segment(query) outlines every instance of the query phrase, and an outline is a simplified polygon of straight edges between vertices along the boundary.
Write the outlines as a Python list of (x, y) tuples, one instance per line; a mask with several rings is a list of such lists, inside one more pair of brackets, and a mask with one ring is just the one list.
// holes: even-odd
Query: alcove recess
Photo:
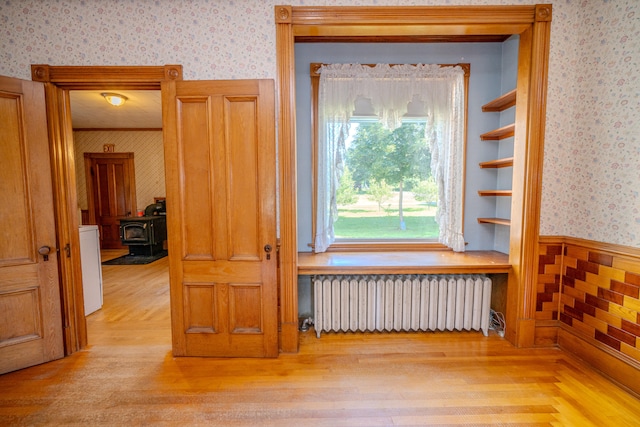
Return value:
[[(499, 113), (515, 106), (516, 100), (516, 88), (510, 91), (482, 106), (482, 112), (495, 113)], [(511, 123), (496, 129), (485, 133), (480, 136), (481, 141), (498, 141), (513, 137), (515, 130), (515, 124)], [(513, 156), (495, 159), (479, 163), (480, 168), (485, 169), (499, 169), (513, 166)], [(490, 189), (488, 190), (479, 190), (478, 193), (481, 197), (510, 197), (513, 192), (509, 189)], [(490, 217), (492, 218), (478, 218), (478, 223), (495, 224), (509, 227), (511, 223), (510, 218)]]

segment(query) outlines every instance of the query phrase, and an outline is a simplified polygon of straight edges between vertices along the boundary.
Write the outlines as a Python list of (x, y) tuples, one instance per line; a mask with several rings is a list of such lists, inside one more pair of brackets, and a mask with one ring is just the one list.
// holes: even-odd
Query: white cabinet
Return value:
[(102, 307), (103, 299), (101, 261), (99, 239), (99, 234), (97, 225), (83, 225), (79, 227), (82, 274), (84, 298), (84, 303), (85, 315), (88, 315), (98, 310)]

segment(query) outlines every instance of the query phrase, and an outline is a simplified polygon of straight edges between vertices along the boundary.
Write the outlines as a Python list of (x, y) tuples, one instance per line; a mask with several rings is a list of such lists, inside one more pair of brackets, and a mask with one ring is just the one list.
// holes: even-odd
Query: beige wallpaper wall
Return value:
[(137, 208), (142, 209), (154, 202), (154, 197), (165, 196), (165, 184), (164, 161), (162, 131), (74, 131), (74, 145), (77, 181), (78, 201), (80, 209), (87, 209), (86, 181), (84, 166), (84, 152), (91, 152), (102, 153), (104, 144), (115, 144), (115, 152), (134, 152)]
[(640, 154), (638, 135), (640, 110), (640, 40), (638, 29), (640, 1), (636, 0), (289, 0), (189, 0), (161, 1), (133, 0), (122, 1), (88, 0), (23, 0), (0, 3), (0, 75), (30, 79), (30, 64), (73, 65), (147, 65), (182, 64), (186, 80), (260, 78), (276, 78), (274, 6), (280, 4), (315, 6), (339, 5), (358, 6), (472, 5), (553, 3), (542, 203), (541, 234), (569, 236), (610, 243), (640, 247)]

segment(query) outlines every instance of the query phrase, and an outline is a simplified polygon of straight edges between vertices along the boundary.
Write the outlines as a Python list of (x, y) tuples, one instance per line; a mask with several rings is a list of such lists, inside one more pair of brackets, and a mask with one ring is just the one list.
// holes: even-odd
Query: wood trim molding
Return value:
[[(312, 213), (311, 218), (316, 218), (317, 200), (317, 182), (318, 136), (318, 108), (320, 73), (319, 69), (326, 64), (320, 63), (310, 63), (311, 105), (311, 133), (310, 137), (311, 145), (312, 203)], [(352, 251), (359, 250), (378, 251), (409, 250), (449, 250), (449, 248), (435, 240), (431, 242), (400, 242), (396, 243), (386, 242), (334, 242), (327, 251)], [(464, 72), (464, 109), (465, 113), (463, 134), (464, 140), (464, 153), (466, 153), (467, 141), (468, 103), (469, 80), (471, 63), (458, 63), (456, 64), (438, 64), (442, 67), (460, 67)], [(312, 236), (316, 236), (316, 224), (312, 219)], [(464, 195), (466, 178), (466, 172), (463, 172), (464, 174), (462, 195)], [(462, 169), (466, 171), (466, 157), (465, 154)], [(362, 64), (373, 68), (377, 64)], [(309, 246), (314, 250), (315, 242), (311, 242)], [(462, 210), (464, 213), (464, 196), (462, 203)]]
[(89, 89), (122, 88), (134, 90), (161, 90), (161, 83), (167, 81), (182, 80), (182, 65), (150, 66), (139, 67), (135, 66), (52, 66), (39, 64), (32, 66), (32, 80), (45, 82), (45, 92), (52, 164), (53, 185), (58, 244), (60, 248), (69, 247), (68, 256), (61, 253), (60, 259), (61, 292), (63, 311), (65, 354), (69, 355), (87, 346), (87, 331), (83, 302), (82, 276), (80, 266), (76, 179), (69, 95), (69, 90), (78, 89)]
[[(529, 6), (385, 6), (363, 7), (354, 6), (338, 7), (309, 6), (305, 7), (276, 6), (276, 10), (280, 8), (290, 8), (291, 16), (286, 20), (296, 26), (309, 26), (318, 25), (321, 32), (323, 27), (329, 27), (336, 24), (352, 27), (356, 25), (376, 25), (383, 26), (396, 25), (403, 26), (411, 24), (436, 25), (446, 25), (441, 34), (451, 34), (460, 31), (452, 26), (463, 26), (478, 25), (484, 27), (495, 26), (494, 34), (507, 34), (513, 24), (532, 24), (536, 18), (536, 5)], [(369, 31), (364, 29), (356, 28), (353, 32), (358, 33)], [(551, 5), (537, 5), (544, 9), (550, 9)]]
[(104, 89), (106, 83), (113, 89), (159, 90), (161, 81), (179, 81), (183, 79), (182, 65), (146, 66), (54, 66), (46, 64), (33, 64), (31, 68), (32, 80), (55, 84), (59, 87), (69, 89)]
[[(550, 24), (552, 6), (547, 4), (516, 6), (372, 7), (307, 7), (275, 6), (276, 22), (276, 45), (279, 104), (278, 122), (280, 151), (281, 258), (283, 262), (281, 282), (283, 320), (292, 321), (297, 314), (296, 194), (295, 143), (295, 96), (294, 41), (314, 42), (338, 37), (343, 41), (357, 41), (363, 38), (391, 37), (396, 41), (410, 41), (415, 38), (441, 40), (443, 36), (468, 35), (520, 35), (520, 49), (516, 124), (518, 128), (515, 138), (521, 159), (514, 162), (514, 182), (517, 188), (513, 196), (510, 256), (513, 272), (509, 274), (508, 297), (509, 307), (506, 336), (509, 341), (520, 347), (533, 346), (535, 330), (535, 276), (537, 261), (542, 163)], [(283, 328), (282, 343), (284, 348), (285, 335)]]
[(105, 132), (148, 132), (146, 131), (162, 132), (162, 128), (73, 128), (73, 132), (98, 132), (96, 131)]
[(563, 244), (572, 245), (594, 250), (607, 252), (611, 254), (618, 255), (636, 257), (640, 257), (640, 248), (610, 243), (608, 243), (568, 236), (555, 236), (545, 235), (539, 237), (539, 244)]
[(552, 6), (549, 4), (539, 4), (535, 6), (535, 18), (534, 18), (536, 22), (550, 22), (552, 18)]
[(60, 251), (59, 258), (62, 313), (65, 356), (74, 353), (87, 345), (87, 328), (84, 312), (78, 226), (76, 180), (69, 97), (67, 92), (50, 83), (45, 83), (48, 128), (50, 144), (52, 177), (56, 223), (56, 234)]
[(294, 39), (290, 20), (292, 7), (288, 6), (276, 6), (276, 40), (278, 65), (277, 72), (278, 111), (278, 145), (280, 212), (280, 246), (278, 250), (280, 262), (280, 287), (279, 291), (280, 315), (280, 351), (287, 353), (297, 353), (299, 344), (298, 339), (297, 244), (297, 196), (295, 122), (295, 82)]

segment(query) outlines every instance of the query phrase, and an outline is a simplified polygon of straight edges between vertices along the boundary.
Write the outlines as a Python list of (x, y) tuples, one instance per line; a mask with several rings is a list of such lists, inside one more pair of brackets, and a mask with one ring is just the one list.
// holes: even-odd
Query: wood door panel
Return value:
[(165, 119), (165, 159), (167, 163), (167, 209), (171, 271), (173, 351), (176, 356), (277, 357), (277, 293), (275, 252), (266, 258), (263, 247), (268, 244), (275, 248), (275, 129), (273, 81), (263, 80), (206, 82), (170, 82), (163, 92), (163, 112)]
[(217, 306), (218, 302), (217, 293), (218, 289), (215, 283), (184, 283), (185, 319), (186, 333), (217, 333), (221, 331), (218, 321), (218, 311)]
[(42, 338), (42, 322), (38, 308), (41, 303), (37, 286), (27, 287), (23, 286), (13, 292), (8, 291), (0, 294), (0, 317), (3, 319), (0, 322), (0, 342), (3, 345), (10, 345)]
[(0, 157), (3, 161), (0, 171), (0, 193), (4, 199), (0, 206), (0, 216), (3, 222), (3, 241), (7, 243), (0, 246), (0, 263), (7, 264), (21, 263), (28, 259), (34, 261), (34, 247), (33, 224), (30, 223), (27, 191), (25, 179), (28, 167), (26, 163), (25, 154), (21, 145), (25, 131), (21, 125), (22, 121), (20, 115), (20, 99), (17, 94), (13, 95), (4, 94), (0, 99), (0, 148)]
[(231, 334), (263, 333), (262, 302), (262, 287), (258, 284), (229, 284), (229, 315), (230, 323), (229, 328)]
[(178, 103), (183, 117), (187, 118), (178, 131), (179, 135), (180, 169), (190, 172), (182, 176), (182, 206), (189, 206), (181, 212), (184, 239), (182, 252), (184, 259), (190, 259), (211, 260), (215, 259), (214, 236), (214, 220), (213, 202), (214, 196), (212, 175), (211, 171), (215, 169), (214, 162), (215, 157), (213, 151), (215, 147), (202, 143), (202, 135), (209, 135), (212, 124), (210, 122), (211, 100), (207, 97), (179, 99)]
[(224, 106), (226, 118), (227, 149), (228, 155), (226, 169), (229, 176), (229, 184), (226, 196), (229, 201), (228, 208), (235, 215), (227, 215), (227, 228), (229, 232), (228, 258), (232, 260), (241, 260), (245, 259), (260, 260), (263, 252), (261, 247), (256, 244), (261, 241), (259, 232), (260, 223), (259, 219), (260, 209), (258, 196), (260, 195), (259, 186), (259, 175), (249, 173), (245, 171), (259, 171), (258, 152), (259, 146), (245, 143), (256, 139), (257, 126), (255, 112), (257, 108), (257, 99), (253, 97), (225, 97)]
[(226, 283), (231, 275), (235, 282), (252, 282), (256, 277), (260, 277), (262, 273), (262, 267), (253, 261), (238, 261), (230, 262), (221, 260), (210, 262), (195, 262), (191, 261), (183, 263), (182, 274), (185, 281), (194, 282)]
[[(63, 351), (61, 313), (53, 202), (43, 84), (0, 77), (0, 198), (0, 218), (3, 228), (0, 238), (0, 374), (62, 357)], [(38, 254), (38, 248), (49, 247), (48, 259)]]

